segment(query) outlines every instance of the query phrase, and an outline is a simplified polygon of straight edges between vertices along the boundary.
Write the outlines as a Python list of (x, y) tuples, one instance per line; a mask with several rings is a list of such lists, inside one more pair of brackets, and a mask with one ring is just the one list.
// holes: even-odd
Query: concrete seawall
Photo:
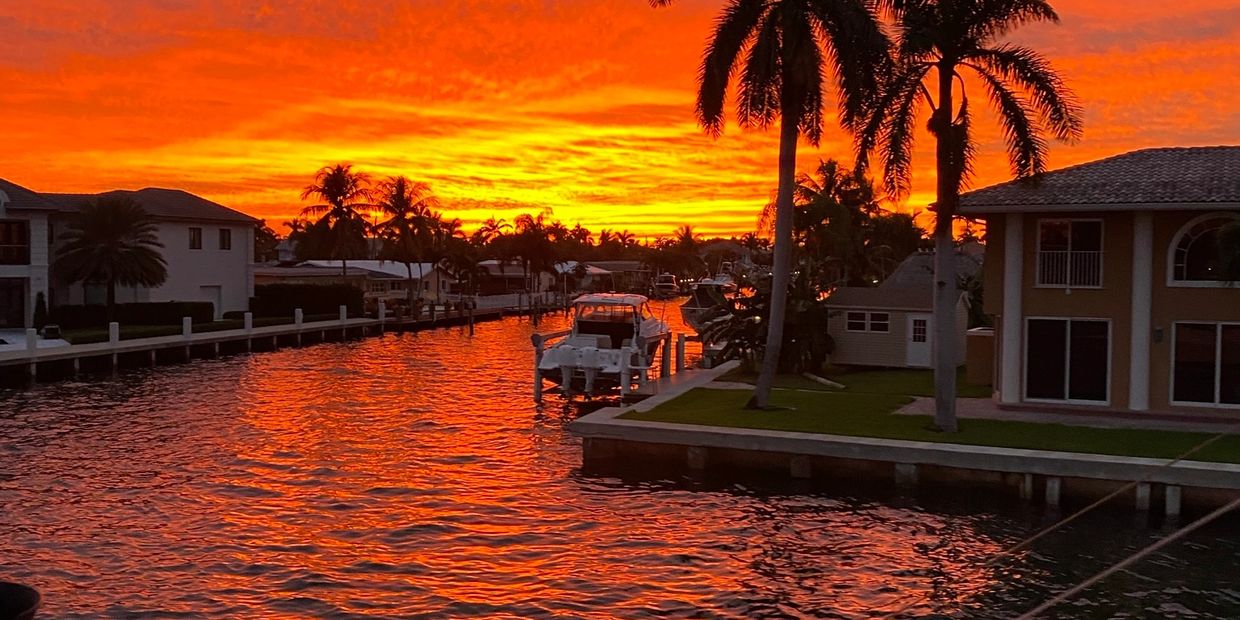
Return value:
[(629, 420), (618, 417), (632, 410), (646, 410), (707, 383), (731, 368), (726, 366), (696, 373), (632, 408), (608, 408), (586, 415), (570, 424), (570, 431), (583, 439), (583, 461), (588, 468), (605, 470), (631, 463), (659, 462), (666, 466), (697, 470), (763, 471), (793, 478), (865, 478), (877, 483), (906, 487), (925, 485), (980, 486), (1057, 506), (1063, 501), (1094, 499), (1131, 484), (1117, 499), (1138, 510), (1154, 510), (1177, 516), (1184, 507), (1212, 508), (1240, 495), (1240, 465), (1191, 461), (1170, 464), (1164, 459), (1143, 458), (981, 446)]

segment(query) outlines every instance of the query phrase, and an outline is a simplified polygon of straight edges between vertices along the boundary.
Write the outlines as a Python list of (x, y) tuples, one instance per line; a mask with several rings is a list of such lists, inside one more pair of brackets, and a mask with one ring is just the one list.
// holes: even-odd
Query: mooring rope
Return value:
[[(1165, 463), (1145, 477), (1122, 485), (1106, 495), (1049, 526), (1042, 529), (1012, 546), (996, 554), (982, 564), (982, 567), (990, 567), (1024, 549), (1054, 531), (1074, 521), (1109, 501), (1141, 484), (1150, 483), (1156, 471), (1173, 466), (1225, 437), (1235, 435), (1240, 429), (1240, 422), (1227, 427), (1222, 431), (1206, 439)], [(918, 594), (916, 599), (891, 612), (885, 613), (881, 618), (894, 618), (926, 600), (926, 595)], [(1228, 507), (1223, 513), (1235, 507), (1233, 504), (1240, 503), (1239, 498)], [(1070, 591), (1059, 595), (1066, 597), (1077, 593)], [(1189, 533), (1181, 530), (1176, 533), (1181, 535)], [(1194, 529), (1201, 525), (1194, 523)], [(1211, 521), (1218, 516), (1210, 516)]]

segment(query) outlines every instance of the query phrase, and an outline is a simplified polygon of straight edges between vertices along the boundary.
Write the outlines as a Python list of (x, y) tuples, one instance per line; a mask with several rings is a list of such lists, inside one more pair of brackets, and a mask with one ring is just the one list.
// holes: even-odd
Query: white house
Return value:
[(35, 298), (41, 291), (50, 305), (103, 303), (106, 293), (102, 284), (57, 282), (50, 269), (68, 218), (90, 201), (105, 195), (126, 195), (155, 217), (169, 276), (164, 284), (156, 287), (120, 287), (117, 291), (117, 302), (207, 301), (213, 303), (217, 319), (226, 311), (246, 310), (253, 292), (252, 266), (255, 219), (211, 201), (180, 190), (149, 188), (136, 191), (120, 190), (97, 195), (37, 193), (0, 178), (0, 326), (32, 325)]

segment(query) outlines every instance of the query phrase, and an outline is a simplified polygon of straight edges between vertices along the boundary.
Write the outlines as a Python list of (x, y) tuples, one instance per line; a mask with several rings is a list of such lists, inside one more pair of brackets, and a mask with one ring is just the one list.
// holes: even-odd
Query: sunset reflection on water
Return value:
[[(983, 568), (985, 560), (1035, 528), (1043, 517), (1024, 509), (980, 510), (943, 501), (825, 494), (744, 483), (692, 480), (675, 471), (652, 479), (585, 476), (580, 471), (580, 445), (564, 428), (579, 410), (554, 397), (538, 408), (530, 400), (532, 326), (525, 319), (480, 324), (474, 337), (457, 328), (331, 344), (123, 373), (116, 381), (62, 382), (0, 397), (0, 578), (29, 582), (45, 593), (47, 618), (180, 614), (216, 618), (406, 616), (571, 617), (855, 617), (917, 601), (916, 614), (937, 608), (996, 618), (1089, 571), (1141, 535), (1093, 546), (1068, 563), (1046, 548), (1009, 568)], [(1223, 618), (1236, 600), (1212, 590), (1209, 573), (1184, 569), (1195, 557), (1169, 558), (1158, 570), (1210, 592), (1194, 609)], [(1065, 534), (1065, 547), (1100, 538), (1108, 527), (1083, 525)], [(1223, 561), (1236, 558), (1235, 544), (1202, 544)], [(1126, 606), (1125, 594), (1101, 595), (1095, 604)], [(559, 329), (565, 319), (551, 316), (540, 329)]]

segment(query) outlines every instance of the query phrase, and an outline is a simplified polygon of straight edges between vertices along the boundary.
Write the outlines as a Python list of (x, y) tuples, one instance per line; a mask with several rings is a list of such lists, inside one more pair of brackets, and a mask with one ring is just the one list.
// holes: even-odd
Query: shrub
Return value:
[(274, 317), (293, 316), (295, 308), (302, 308), (304, 315), (324, 314), (336, 316), (340, 305), (347, 305), (349, 315), (353, 317), (361, 317), (363, 312), (363, 291), (355, 286), (343, 284), (321, 285), (291, 284), (270, 284), (255, 287), (255, 296), (251, 301), (251, 310), (256, 317)]
[(40, 291), (36, 294), (33, 318), (33, 327), (40, 330), (48, 324), (48, 311), (44, 293)]
[[(122, 325), (180, 325), (182, 317), (189, 316), (195, 324), (208, 323), (214, 321), (214, 305), (210, 302), (150, 302), (146, 303), (127, 303), (117, 304), (115, 308), (115, 320)], [(107, 310), (105, 305), (58, 305), (51, 314), (52, 321), (67, 329), (95, 327), (107, 327)]]

